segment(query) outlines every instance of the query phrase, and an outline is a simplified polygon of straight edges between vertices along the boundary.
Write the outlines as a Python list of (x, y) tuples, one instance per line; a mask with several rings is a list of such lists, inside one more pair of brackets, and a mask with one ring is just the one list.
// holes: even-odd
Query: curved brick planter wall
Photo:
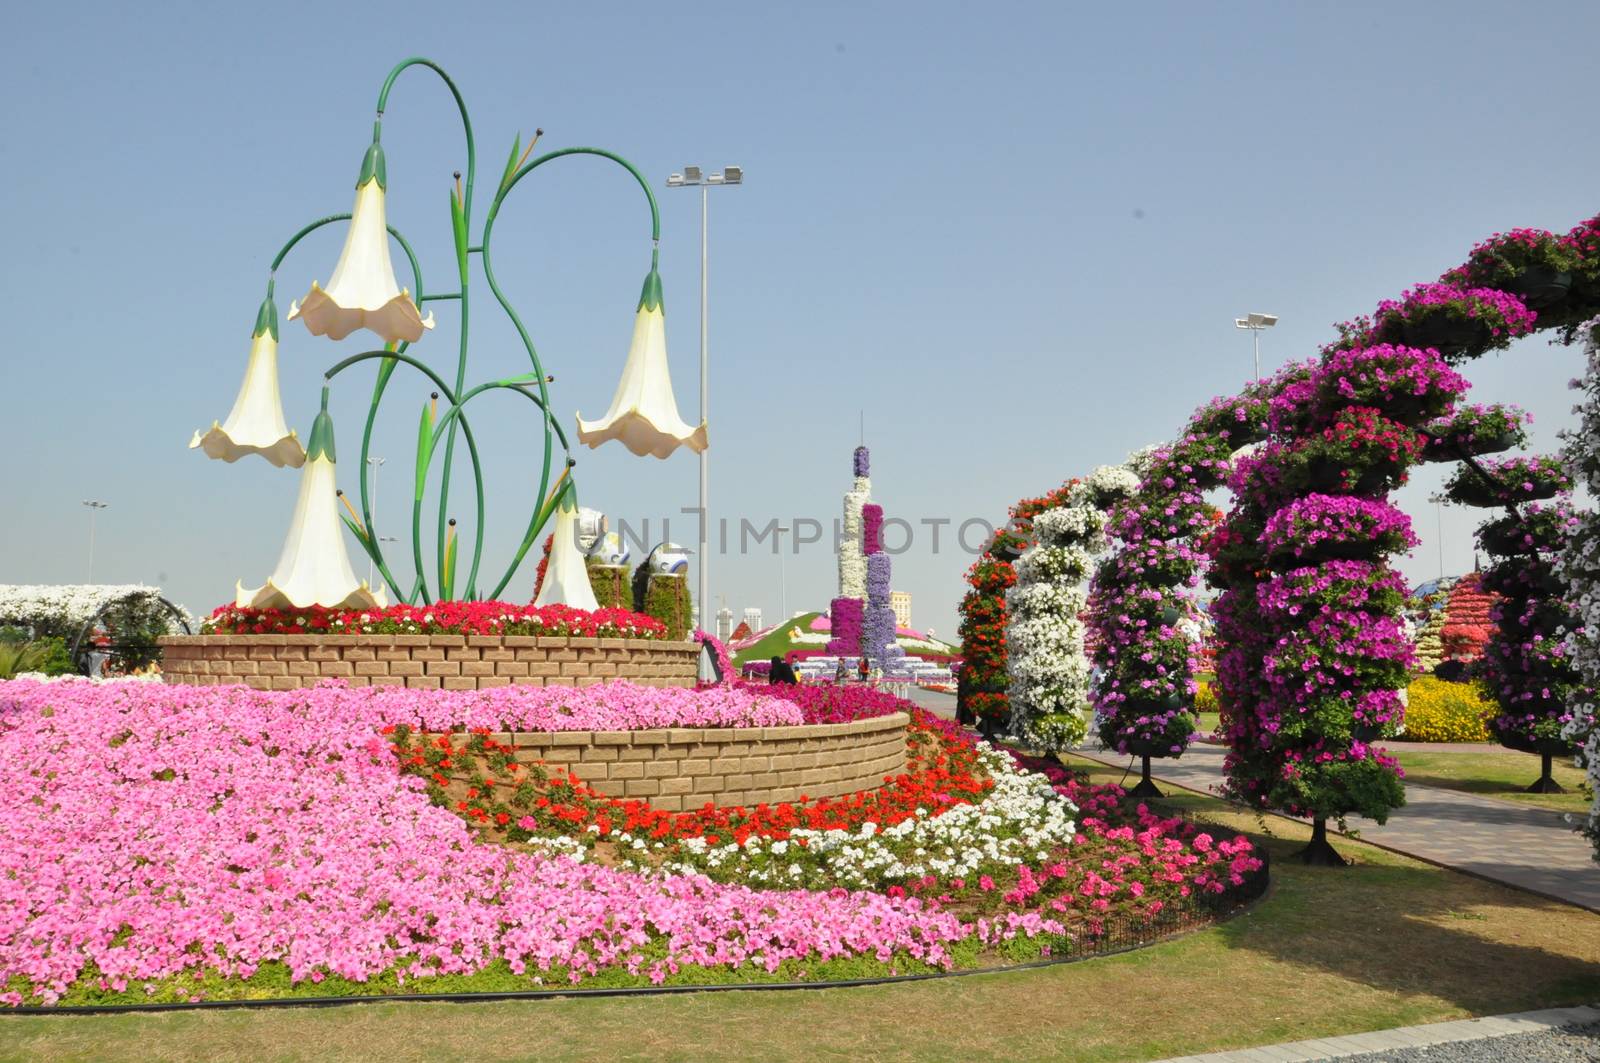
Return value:
[(475, 689), (501, 685), (586, 685), (618, 678), (653, 686), (692, 687), (696, 681), (699, 643), (671, 641), (520, 636), (403, 635), (202, 635), (161, 637), (163, 681), (200, 685), (243, 684), (260, 689), (284, 690), (311, 686), (325, 678), (342, 678), (354, 685), (385, 685), (424, 688)]
[(526, 765), (538, 761), (572, 770), (582, 781), (613, 797), (644, 799), (657, 808), (673, 811), (698, 809), (709, 801), (722, 806), (795, 801), (801, 796), (832, 797), (881, 786), (884, 776), (901, 773), (905, 768), (907, 714), (899, 713), (845, 724), (777, 727), (499, 733), (490, 737), (516, 748), (515, 759)]

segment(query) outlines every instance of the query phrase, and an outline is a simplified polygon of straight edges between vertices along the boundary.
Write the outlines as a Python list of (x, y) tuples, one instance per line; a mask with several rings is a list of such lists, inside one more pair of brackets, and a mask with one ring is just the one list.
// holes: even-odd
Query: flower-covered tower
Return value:
[(904, 650), (896, 641), (896, 617), (890, 602), (892, 568), (890, 555), (882, 549), (883, 510), (877, 503), (863, 506), (863, 527), (862, 550), (865, 555), (867, 599), (864, 612), (861, 645), (861, 653), (878, 668), (888, 671), (895, 660), (904, 656)]
[(827, 652), (834, 656), (853, 657), (860, 653), (864, 620), (867, 585), (867, 563), (863, 549), (863, 511), (871, 497), (869, 452), (865, 446), (858, 446), (853, 455), (853, 485), (843, 498), (843, 525), (838, 557), (839, 589), (830, 606), (831, 638), (827, 645)]

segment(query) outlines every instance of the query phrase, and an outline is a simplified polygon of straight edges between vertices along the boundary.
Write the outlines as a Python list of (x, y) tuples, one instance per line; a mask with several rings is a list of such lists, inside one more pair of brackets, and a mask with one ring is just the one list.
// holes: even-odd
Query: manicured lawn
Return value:
[[(374, 1004), (343, 1008), (108, 1016), (0, 1017), (0, 1059), (327, 1060), (568, 1059), (963, 1060), (991, 1058), (1137, 1060), (1591, 1000), (1600, 997), (1600, 916), (1418, 863), (1347, 840), (1337, 845), (1356, 865), (1339, 871), (1301, 868), (1287, 859), (1306, 834), (1297, 824), (1233, 814), (1216, 799), (1184, 793), (1163, 803), (1252, 831), (1273, 852), (1275, 887), (1258, 908), (1229, 924), (1138, 952), (1059, 967), (868, 989), (462, 1005)], [(1095, 768), (1096, 778), (1113, 781), (1120, 772)]]
[(1590, 807), (1590, 798), (1580, 787), (1585, 775), (1568, 761), (1557, 758), (1553, 771), (1553, 778), (1570, 792), (1563, 794), (1530, 794), (1523, 791), (1539, 776), (1540, 760), (1535, 756), (1508, 750), (1492, 752), (1405, 751), (1397, 754), (1406, 774), (1406, 782), (1461, 791), (1515, 802), (1527, 806), (1548, 808), (1566, 812), (1584, 812)]

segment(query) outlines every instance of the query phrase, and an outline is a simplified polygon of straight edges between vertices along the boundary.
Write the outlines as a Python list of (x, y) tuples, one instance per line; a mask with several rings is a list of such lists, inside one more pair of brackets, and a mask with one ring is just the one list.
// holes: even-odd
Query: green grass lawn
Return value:
[[(1133, 953), (1050, 968), (874, 988), (783, 993), (743, 992), (633, 999), (574, 999), (477, 1005), (382, 1003), (339, 1008), (101, 1016), (0, 1017), (0, 1060), (386, 1060), (622, 1060), (930, 1060), (1015, 1059), (1139, 1060), (1600, 999), (1600, 916), (1341, 839), (1337, 846), (1355, 865), (1339, 870), (1301, 868), (1288, 859), (1307, 834), (1301, 825), (1235, 813), (1215, 798), (1181, 792), (1163, 803), (1251, 831), (1273, 854), (1275, 887), (1259, 907), (1225, 925)], [(1090, 773), (1107, 782), (1120, 773), (1094, 765)]]
[(1514, 802), (1526, 806), (1547, 808), (1565, 812), (1582, 812), (1589, 809), (1591, 798), (1582, 787), (1584, 773), (1565, 760), (1557, 758), (1552, 775), (1569, 792), (1565, 794), (1530, 794), (1523, 791), (1539, 776), (1540, 759), (1533, 755), (1506, 750), (1490, 752), (1405, 751), (1396, 754), (1404, 769), (1408, 783), (1451, 789)]

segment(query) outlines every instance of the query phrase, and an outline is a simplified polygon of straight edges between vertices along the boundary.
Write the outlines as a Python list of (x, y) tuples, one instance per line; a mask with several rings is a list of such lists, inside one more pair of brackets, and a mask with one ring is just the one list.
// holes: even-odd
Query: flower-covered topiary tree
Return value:
[[(1567, 636), (1567, 652), (1583, 683), (1578, 696), (1570, 703), (1571, 717), (1563, 736), (1574, 743), (1580, 762), (1587, 766), (1589, 784), (1596, 798), (1582, 829), (1595, 844), (1595, 859), (1600, 862), (1600, 708), (1595, 692), (1600, 690), (1600, 519), (1593, 513), (1585, 514), (1568, 538), (1559, 560), (1559, 571), (1569, 589), (1569, 599), (1577, 612), (1577, 622)], [(1570, 436), (1563, 455), (1571, 472), (1593, 494), (1600, 494), (1600, 317), (1585, 322), (1578, 331), (1585, 339), (1586, 371), (1582, 380), (1574, 383), (1583, 391), (1580, 426)]]
[(1016, 562), (1016, 584), (1006, 592), (1010, 723), (1010, 731), (1031, 747), (1055, 752), (1080, 742), (1085, 734), (1090, 665), (1084, 654), (1084, 625), (1081, 617), (1087, 601), (1083, 586), (1092, 556), (1104, 549), (1107, 510), (1135, 490), (1139, 478), (1125, 466), (1103, 466), (1070, 489), (1063, 505), (1042, 512), (1031, 521), (1034, 541)]
[(1093, 690), (1096, 730), (1106, 748), (1141, 757), (1141, 781), (1132, 793), (1140, 797), (1160, 795), (1150, 776), (1150, 757), (1181, 756), (1196, 729), (1194, 678), (1202, 631), (1196, 589), (1203, 557), (1198, 546), (1220, 515), (1204, 494), (1226, 483), (1233, 452), (1262, 438), (1267, 407), (1264, 391), (1253, 387), (1239, 398), (1214, 400), (1195, 414), (1179, 441), (1150, 453), (1134, 464), (1142, 476), (1137, 490), (1114, 510), (1108, 530), (1120, 549), (1099, 564), (1091, 586), (1089, 618), (1093, 659), (1099, 674)]
[(1447, 366), (1437, 351), (1385, 344), (1331, 349), (1320, 363), (1287, 373), (1268, 414), (1269, 440), (1258, 452), (1237, 462), (1231, 484), (1239, 503), (1214, 542), (1213, 583), (1224, 589), (1215, 611), (1228, 648), (1219, 657), (1219, 683), (1232, 709), (1226, 728), (1231, 748), (1226, 762), (1228, 794), (1259, 807), (1275, 808), (1313, 820), (1313, 839), (1301, 855), (1307, 863), (1343, 863), (1326, 840), (1326, 821), (1357, 813), (1381, 822), (1404, 801), (1397, 763), (1370, 744), (1399, 725), (1412, 651), (1401, 613), (1406, 586), (1384, 559), (1414, 544), (1408, 518), (1385, 500), (1421, 456), (1423, 441), (1415, 428), (1450, 413), (1467, 382)]
[(980, 724), (989, 734), (1006, 723), (1010, 712), (1006, 638), (1007, 610), (1005, 592), (1017, 581), (1013, 563), (1031, 541), (1031, 519), (1046, 510), (1063, 504), (1075, 481), (1069, 481), (1046, 495), (1023, 499), (1011, 508), (1008, 524), (994, 535), (977, 561), (968, 569), (966, 579), (970, 588), (962, 598), (959, 631), (963, 659), (957, 686), (957, 712), (960, 722)]

